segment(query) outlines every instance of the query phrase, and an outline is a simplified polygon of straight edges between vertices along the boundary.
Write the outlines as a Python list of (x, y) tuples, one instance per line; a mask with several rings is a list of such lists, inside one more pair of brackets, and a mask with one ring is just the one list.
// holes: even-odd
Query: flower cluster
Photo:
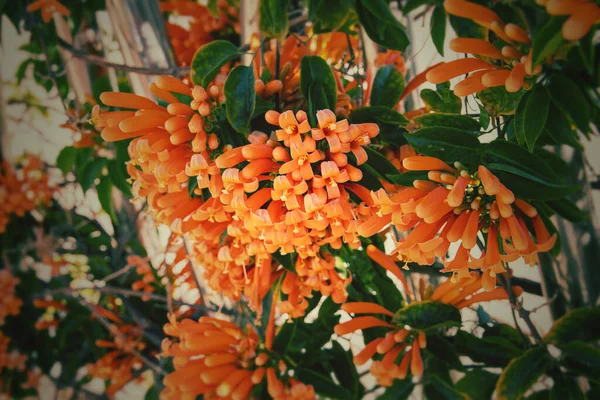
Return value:
[(20, 158), (17, 167), (13, 168), (9, 163), (3, 162), (0, 168), (0, 233), (4, 233), (6, 226), (10, 221), (10, 219), (13, 214), (20, 217), (40, 206), (50, 204), (54, 190), (49, 184), (47, 174), (44, 170), (44, 165), (40, 158), (34, 155), (26, 154)]
[[(132, 290), (138, 291), (142, 291), (145, 293), (153, 293), (154, 289), (153, 284), (157, 281), (153, 271), (152, 267), (149, 262), (145, 259), (139, 256), (135, 255), (131, 255), (127, 257), (127, 266), (135, 266), (136, 273), (143, 277), (132, 284)], [(141, 297), (145, 300), (147, 298)]]
[[(422, 156), (404, 158), (403, 167), (410, 171), (428, 171), (428, 180), (416, 180), (413, 188), (406, 188), (391, 197), (383, 190), (372, 193), (376, 214), (360, 226), (359, 233), (365, 236), (373, 235), (391, 222), (399, 232), (409, 232), (406, 236), (398, 241), (394, 252), (401, 261), (429, 265), (437, 257), (443, 260), (446, 272), (453, 272), (453, 278), (469, 277), (469, 269), (480, 269), (483, 273), (482, 285), (487, 291), (495, 288), (496, 274), (506, 271), (502, 263), (514, 261), (523, 256), (528, 263), (536, 262), (536, 253), (550, 251), (556, 240), (556, 235), (550, 235), (543, 221), (533, 206), (521, 199), (516, 198), (485, 166), (480, 165), (476, 172), (470, 172), (458, 162), (455, 169), (437, 158)], [(481, 238), (485, 238), (485, 251), (478, 257), (470, 252)], [(454, 243), (460, 244), (452, 261), (447, 259), (448, 248)], [(528, 228), (528, 221), (533, 227), (534, 235)]]
[(171, 13), (187, 21), (187, 23), (179, 24), (175, 21), (166, 21), (166, 29), (179, 65), (185, 66), (190, 65), (196, 50), (203, 45), (211, 42), (219, 35), (225, 36), (241, 32), (238, 17), (239, 7), (226, 0), (215, 1), (217, 15), (213, 15), (207, 6), (191, 0), (167, 0), (160, 3), (161, 11)]
[[(170, 321), (164, 328), (165, 333), (177, 340), (163, 339), (163, 356), (172, 356), (175, 370), (164, 378), (166, 388), (161, 394), (161, 399), (192, 399), (199, 395), (209, 399), (227, 398), (237, 400), (248, 399), (254, 387), (266, 379), (269, 394), (275, 399), (286, 399), (309, 400), (316, 398), (313, 386), (305, 385), (286, 375), (287, 367), (283, 361), (274, 359), (273, 353), (263, 351), (259, 345), (260, 339), (256, 332), (249, 324), (245, 331), (233, 323), (225, 320), (209, 317), (201, 317), (197, 322), (190, 319), (185, 319), (179, 322), (171, 316)], [(264, 345), (269, 351), (272, 343), (273, 325), (270, 323), (271, 332), (267, 334), (272, 340)]]
[[(110, 349), (107, 353), (94, 363), (87, 366), (88, 374), (92, 377), (110, 381), (110, 385), (107, 387), (106, 392), (111, 397), (133, 379), (134, 372), (142, 367), (142, 363), (133, 352), (136, 351), (142, 351), (146, 346), (142, 339), (142, 335), (141, 328), (136, 325), (124, 324), (117, 317), (115, 322), (120, 325), (111, 325), (111, 333), (114, 337), (113, 340), (96, 340), (96, 346), (100, 348)], [(107, 310), (101, 309), (109, 312), (104, 314), (110, 316), (113, 321), (115, 316)]]
[(518, 92), (526, 83), (524, 78), (535, 76), (541, 72), (541, 64), (533, 68), (532, 59), (532, 42), (529, 34), (518, 25), (513, 23), (505, 24), (495, 12), (484, 6), (463, 0), (445, 0), (444, 7), (449, 14), (470, 19), (482, 26), (494, 32), (506, 45), (500, 49), (486, 40), (474, 38), (455, 38), (450, 43), (450, 48), (456, 52), (465, 53), (498, 61), (500, 64), (491, 63), (478, 58), (463, 58), (441, 64), (427, 72), (426, 77), (430, 83), (438, 84), (465, 74), (470, 75), (454, 87), (454, 93), (459, 96), (466, 96), (491, 87), (502, 86), (509, 92)]
[(18, 314), (23, 301), (16, 296), (16, 287), (20, 281), (16, 278), (15, 278), (9, 269), (2, 269), (0, 272), (0, 293), (3, 293), (0, 297), (0, 326), (4, 325), (7, 316), (13, 316)]
[[(385, 327), (387, 331), (383, 337), (379, 337), (365, 344), (364, 348), (354, 356), (354, 363), (361, 366), (371, 360), (370, 372), (377, 380), (380, 385), (390, 387), (395, 379), (405, 379), (409, 372), (414, 377), (422, 376), (424, 368), (421, 350), (426, 348), (427, 342), (426, 330), (405, 325), (394, 321), (394, 313), (378, 304), (366, 302), (349, 302), (342, 305), (342, 310), (348, 313), (362, 316), (355, 316), (349, 321), (337, 324), (334, 329), (335, 333), (339, 335), (346, 335), (355, 331), (378, 327)], [(428, 302), (438, 302), (451, 305), (459, 309), (484, 301), (509, 299), (506, 291), (502, 288), (498, 288), (491, 292), (481, 292), (482, 278), (480, 274), (473, 273), (469, 278), (456, 283), (449, 279), (438, 286), (429, 299), (425, 299), (420, 303), (413, 303), (405, 308), (424, 305)], [(513, 291), (518, 297), (522, 292), (522, 288), (514, 286)], [(374, 314), (384, 317), (378, 317), (364, 314)], [(401, 314), (404, 309), (397, 311)]]

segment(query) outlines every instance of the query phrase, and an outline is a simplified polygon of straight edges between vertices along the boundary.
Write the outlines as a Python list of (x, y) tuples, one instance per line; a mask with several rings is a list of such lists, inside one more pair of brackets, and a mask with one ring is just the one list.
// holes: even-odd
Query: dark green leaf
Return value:
[(529, 153), (526, 149), (512, 142), (504, 140), (496, 140), (488, 144), (484, 145), (484, 160), (488, 163), (497, 163), (509, 165), (519, 169), (523, 169), (530, 174), (544, 180), (556, 180), (556, 176), (552, 169), (540, 158), (534, 154)]
[(387, 388), (384, 393), (377, 397), (378, 400), (407, 400), (412, 393), (414, 389), (414, 384), (411, 379), (405, 379), (401, 380), (397, 379), (393, 381), (392, 386)]
[(431, 127), (427, 127), (410, 134), (406, 132), (405, 137), (409, 144), (419, 153), (428, 156), (436, 157), (445, 161), (451, 165), (455, 162), (459, 161), (468, 166), (475, 167), (479, 164), (481, 143), (474, 135), (463, 130), (453, 128)]
[(480, 132), (480, 123), (475, 119), (466, 115), (436, 112), (434, 113), (428, 113), (417, 116), (413, 118), (413, 121), (417, 122), (421, 128), (430, 127), (444, 127), (460, 129), (466, 131), (475, 133), (478, 135)]
[(402, 186), (409, 187), (413, 187), (415, 180), (428, 180), (428, 171), (407, 171), (409, 172), (401, 173), (397, 172), (396, 174), (390, 174), (386, 175), (387, 179), (396, 184)]
[(568, 220), (572, 222), (578, 222), (588, 220), (590, 216), (588, 213), (582, 210), (573, 202), (566, 198), (557, 200), (547, 201), (547, 205), (554, 211), (559, 215)]
[(393, 109), (399, 101), (405, 86), (404, 76), (392, 65), (387, 65), (378, 68), (376, 75), (373, 82), (373, 87), (370, 96), (370, 104), (373, 106), (381, 106), (391, 108)]
[(305, 368), (297, 368), (296, 374), (299, 380), (305, 384), (309, 384), (313, 386), (316, 392), (321, 395), (336, 399), (349, 399), (353, 398), (352, 394), (345, 388), (335, 383), (331, 377), (313, 370)]
[(480, 111), (479, 122), (482, 129), (486, 129), (490, 126), (491, 119), (490, 115), (484, 105), (478, 104)]
[(261, 0), (259, 12), (260, 18), (259, 24), (260, 32), (265, 36), (271, 38), (276, 38), (282, 41), (286, 37), (289, 29), (288, 22), (288, 16), (289, 0)]
[[(553, 379), (554, 383), (550, 395), (550, 400), (586, 400), (587, 398), (583, 392), (579, 383), (575, 378), (562, 374), (558, 374), (553, 375)], [(599, 375), (595, 375), (596, 378)]]
[(472, 400), (487, 400), (492, 398), (499, 375), (491, 373), (485, 370), (478, 369), (467, 372), (456, 384), (455, 388), (471, 397)]
[(128, 197), (132, 197), (131, 186), (127, 181), (128, 177), (123, 173), (123, 169), (117, 164), (117, 160), (111, 160), (107, 162), (108, 173), (113, 185), (119, 189), (124, 195)]
[(332, 360), (328, 362), (337, 379), (343, 387), (352, 393), (354, 399), (361, 399), (364, 392), (364, 388), (360, 381), (360, 378), (353, 360), (351, 351), (346, 351), (337, 341), (333, 341), (331, 352), (333, 356)]
[(367, 123), (369, 122), (378, 124), (381, 133), (375, 139), (391, 145), (398, 146), (405, 144), (405, 140), (401, 132), (400, 127), (407, 126), (409, 121), (401, 114), (396, 111), (386, 107), (361, 107), (351, 113), (349, 119), (351, 123)]
[(531, 92), (526, 95), (522, 99), (516, 114), (514, 122), (515, 133), (519, 144), (526, 144), (530, 152), (534, 150), (535, 144), (545, 125), (548, 114), (550, 100), (547, 92), (544, 86), (538, 84), (534, 86)]
[(538, 157), (543, 160), (546, 165), (551, 169), (554, 175), (560, 178), (560, 181), (565, 181), (568, 175), (569, 168), (567, 162), (555, 151), (550, 151), (543, 148), (539, 148), (533, 153)]
[(488, 338), (497, 337), (505, 339), (509, 341), (519, 348), (524, 348), (525, 343), (523, 342), (523, 338), (516, 328), (505, 324), (495, 324), (490, 327), (486, 327), (483, 336), (484, 339)]
[(83, 191), (86, 192), (91, 186), (94, 183), (95, 179), (99, 177), (102, 170), (105, 166), (108, 160), (105, 158), (96, 158), (85, 165), (82, 172), (80, 177), (78, 177)]
[(112, 221), (116, 221), (116, 216), (114, 212), (113, 204), (112, 199), (112, 189), (113, 185), (109, 176), (102, 176), (99, 183), (96, 186), (98, 197), (103, 210), (110, 216)]
[(490, 366), (498, 366), (502, 367), (508, 364), (512, 358), (516, 357), (523, 352), (506, 339), (498, 338), (489, 338), (483, 339), (461, 330), (456, 333), (454, 345), (456, 351), (469, 357), (475, 362), (484, 363)]
[(390, 174), (397, 174), (398, 171), (394, 165), (383, 155), (372, 148), (367, 146), (363, 147), (366, 151), (368, 158), (366, 164), (373, 168), (379, 176), (383, 178)]
[(591, 307), (589, 308), (580, 308), (572, 310), (557, 320), (544, 339), (545, 343), (560, 344), (566, 344), (574, 340), (589, 341), (597, 340), (600, 336), (600, 330), (594, 329), (582, 329), (582, 327), (595, 327), (600, 326), (600, 307)]
[(342, 27), (350, 14), (352, 5), (350, 0), (310, 0), (308, 5), (309, 13), (309, 18), (313, 23), (313, 29), (316, 34), (336, 31)]
[(532, 40), (533, 44), (532, 54), (533, 68), (544, 61), (549, 56), (553, 54), (560, 46), (564, 41), (561, 30), (565, 17), (561, 16), (551, 16), (543, 26), (535, 32)]
[(467, 394), (463, 393), (449, 383), (442, 379), (437, 375), (432, 375), (429, 379), (428, 383), (425, 387), (425, 391), (427, 395), (428, 399), (435, 396), (440, 399), (449, 400), (472, 400)]
[(189, 198), (193, 198), (197, 197), (195, 191), (198, 186), (198, 181), (197, 177), (193, 176), (192, 176), (188, 178), (188, 183), (187, 187), (188, 191), (188, 196)]
[(31, 64), (35, 61), (32, 59), (27, 59), (21, 63), (18, 68), (15, 76), (18, 84), (20, 85), (22, 81), (25, 77), (25, 75), (30, 64)]
[(459, 37), (477, 38), (480, 39), (487, 40), (488, 34), (488, 29), (476, 23), (472, 20), (466, 18), (458, 17), (453, 15), (449, 15), (450, 24), (457, 35)]
[(452, 345), (442, 336), (435, 336), (427, 339), (427, 349), (432, 355), (441, 360), (449, 366), (447, 367), (461, 371), (463, 370), (463, 365), (459, 358), (458, 353), (454, 349)]
[(579, 150), (583, 150), (583, 147), (578, 140), (577, 132), (571, 124), (565, 113), (560, 110), (552, 101), (549, 108), (548, 116), (544, 130), (557, 144), (565, 144), (573, 147)]
[(579, 86), (563, 74), (551, 76), (548, 85), (548, 90), (554, 103), (573, 120), (578, 129), (585, 133), (589, 132), (589, 125), (591, 118), (590, 105), (583, 92)]
[(545, 347), (541, 346), (529, 350), (519, 357), (512, 360), (504, 370), (497, 383), (496, 388), (496, 392), (498, 400), (510, 400), (522, 398), (529, 389), (546, 371), (552, 361), (552, 359)]
[(313, 104), (315, 111), (327, 108), (331, 110), (335, 110), (335, 106), (337, 99), (337, 86), (335, 82), (335, 78), (331, 69), (325, 60), (318, 56), (304, 56), (300, 62), (300, 89), (305, 98), (309, 99), (309, 92), (314, 94), (315, 88), (324, 93), (324, 99), (326, 99), (326, 104)]
[(444, 45), (446, 30), (446, 13), (443, 6), (439, 4), (434, 10), (432, 14), (430, 23), (431, 29), (431, 34), (432, 40), (438, 52), (442, 56), (444, 56)]
[(233, 43), (223, 40), (215, 40), (199, 48), (195, 54), (191, 65), (190, 76), (193, 83), (206, 88), (224, 65), (241, 54)]
[(208, 0), (207, 7), (207, 8), (213, 17), (217, 18), (221, 15), (220, 14), (218, 6), (218, 0)]
[(296, 319), (292, 322), (288, 322), (282, 325), (278, 331), (273, 344), (275, 350), (281, 355), (285, 355), (288, 349), (294, 341), (295, 336), (298, 325), (301, 323), (301, 319)]
[(403, 15), (406, 15), (413, 11), (417, 8), (423, 5), (428, 4), (431, 2), (428, 0), (407, 0), (403, 6), (402, 6), (401, 2), (398, 3), (401, 8)]
[(62, 149), (59, 154), (57, 158), (56, 165), (65, 175), (73, 170), (77, 154), (77, 149), (71, 146), (67, 146)]
[(295, 265), (296, 259), (295, 253), (289, 253), (283, 256), (280, 252), (276, 252), (272, 254), (272, 255), (275, 260), (280, 263), (281, 266), (287, 270), (293, 272), (291, 273), (296, 273), (295, 269)]
[(252, 68), (240, 65), (233, 68), (229, 74), (225, 83), (224, 88), (226, 99), (226, 108), (227, 118), (232, 127), (238, 132), (247, 134), (250, 133), (250, 123), (255, 110), (256, 99), (254, 85), (254, 74)]
[(357, 0), (356, 5), (356, 9), (360, 23), (371, 40), (389, 49), (403, 51), (409, 46), (409, 40), (406, 34), (404, 26), (397, 20), (391, 12), (389, 6), (385, 0)]
[(561, 346), (561, 365), (568, 369), (572, 373), (589, 377), (598, 381), (600, 381), (600, 349), (582, 341), (573, 341), (564, 346)]
[(160, 390), (157, 386), (153, 385), (148, 390), (145, 395), (144, 400), (159, 400)]
[(523, 89), (515, 93), (507, 92), (503, 86), (499, 86), (486, 89), (477, 93), (477, 98), (481, 101), (488, 111), (491, 116), (506, 115), (514, 115), (521, 100), (525, 92)]
[(415, 302), (410, 304), (399, 310), (393, 317), (393, 323), (400, 326), (407, 325), (414, 329), (423, 330), (454, 326), (460, 326), (461, 322), (460, 312), (457, 308), (451, 305), (439, 302), (433, 302), (426, 301), (422, 302)]

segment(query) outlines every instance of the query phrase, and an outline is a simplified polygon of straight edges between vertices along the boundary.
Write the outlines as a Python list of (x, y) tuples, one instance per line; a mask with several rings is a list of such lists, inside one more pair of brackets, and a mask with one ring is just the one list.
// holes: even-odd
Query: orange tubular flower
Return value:
[(14, 277), (9, 269), (2, 269), (0, 272), (0, 291), (2, 295), (0, 298), (0, 326), (4, 325), (7, 316), (13, 316), (19, 314), (22, 301), (20, 298), (16, 297), (16, 287), (19, 283), (18, 279)]
[[(536, 253), (550, 251), (556, 240), (556, 235), (550, 235), (536, 209), (522, 199), (518, 199), (484, 166), (479, 166), (477, 172), (472, 174), (464, 169), (450, 173), (451, 168), (440, 160), (429, 157), (415, 156), (404, 159), (403, 165), (408, 170), (426, 170), (431, 167), (428, 177), (435, 186), (428, 185), (423, 189), (411, 188), (405, 189), (390, 199), (375, 201), (376, 215), (363, 223), (358, 229), (362, 235), (369, 236), (384, 228), (391, 221), (400, 232), (409, 232), (407, 236), (397, 242), (395, 252), (401, 261), (430, 265), (436, 257), (443, 260), (446, 272), (453, 272), (453, 279), (469, 276), (469, 268), (481, 270), (484, 274), (484, 288), (489, 291), (494, 290), (496, 273), (504, 272), (503, 262), (513, 261), (522, 256), (529, 262), (533, 262)], [(469, 251), (476, 246), (478, 239), (485, 238), (486, 246), (483, 255), (477, 259)], [(448, 248), (453, 243), (461, 244), (453, 260), (446, 260)], [(530, 221), (534, 228), (533, 233), (529, 231), (525, 220)], [(393, 218), (376, 217), (393, 214)], [(375, 260), (382, 265), (386, 261)]]
[[(490, 87), (503, 86), (510, 92), (517, 92), (526, 84), (524, 78), (540, 74), (541, 70), (540, 64), (533, 70), (531, 54), (531, 40), (529, 34), (516, 24), (504, 24), (495, 12), (481, 5), (463, 0), (446, 0), (443, 5), (448, 13), (459, 17), (471, 19), (478, 24), (493, 31), (502, 40), (507, 43), (501, 50), (486, 40), (473, 38), (455, 38), (450, 43), (450, 48), (457, 52), (464, 53), (491, 58), (500, 61), (496, 66), (475, 58), (464, 58), (441, 64), (427, 72), (427, 80), (432, 83), (441, 83), (464, 74), (472, 74), (455, 86), (455, 94), (459, 96), (465, 96), (473, 94)], [(529, 48), (528, 54), (524, 55), (518, 49), (525, 47)]]
[[(409, 373), (416, 378), (422, 376), (424, 367), (421, 352), (427, 345), (427, 339), (424, 331), (394, 321), (395, 313), (375, 303), (363, 302), (350, 302), (342, 305), (342, 310), (355, 316), (349, 321), (338, 324), (334, 327), (335, 334), (344, 335), (360, 330), (368, 329), (374, 327), (384, 327), (387, 331), (384, 336), (374, 339), (365, 345), (363, 349), (354, 356), (354, 363), (361, 366), (372, 359), (370, 371), (376, 378), (379, 385), (390, 387), (395, 379), (405, 379)], [(439, 302), (451, 305), (459, 309), (484, 301), (499, 300), (504, 300), (508, 298), (507, 294), (502, 287), (490, 292), (480, 292), (483, 278), (481, 274), (475, 274), (468, 278), (455, 284), (451, 279), (443, 283), (433, 292), (429, 299), (422, 298), (423, 302)], [(518, 297), (522, 292), (522, 288), (516, 287), (512, 289)], [(375, 314), (377, 317), (364, 314)], [(412, 303), (409, 307), (420, 303)], [(402, 313), (402, 309), (397, 312)]]
[(551, 15), (565, 16), (569, 17), (562, 26), (562, 35), (566, 40), (575, 41), (581, 39), (589, 32), (593, 25), (600, 21), (600, 7), (592, 1), (562, 0), (547, 0), (537, 2), (546, 7), (546, 12)]
[(34, 12), (41, 9), (42, 20), (46, 23), (50, 22), (54, 13), (57, 13), (64, 17), (68, 17), (70, 15), (70, 11), (63, 5), (57, 0), (37, 0), (27, 6), (27, 12)]
[(212, 399), (224, 398), (238, 400), (248, 399), (255, 385), (266, 379), (269, 393), (274, 399), (302, 399), (311, 400), (315, 398), (314, 389), (295, 380), (287, 377), (285, 361), (277, 360), (278, 356), (271, 352), (271, 343), (268, 338), (272, 338), (276, 301), (274, 301), (267, 329), (267, 337), (265, 347), (269, 352), (264, 352), (258, 347), (259, 337), (250, 324), (245, 331), (231, 322), (211, 317), (202, 317), (196, 322), (186, 318), (179, 323), (170, 315), (170, 322), (163, 328), (167, 335), (177, 338), (177, 343), (167, 338), (163, 342), (163, 356), (172, 356), (175, 370), (164, 378), (165, 390), (160, 394), (161, 399), (193, 399), (200, 395)]

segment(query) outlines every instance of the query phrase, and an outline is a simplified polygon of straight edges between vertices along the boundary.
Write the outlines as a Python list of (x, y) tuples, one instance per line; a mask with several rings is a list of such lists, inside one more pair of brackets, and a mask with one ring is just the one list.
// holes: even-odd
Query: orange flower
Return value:
[(64, 17), (68, 17), (70, 15), (70, 11), (57, 0), (37, 0), (27, 6), (27, 12), (34, 12), (41, 9), (42, 16), (43, 22), (48, 23), (52, 18), (52, 16), (55, 12), (59, 14)]
[(562, 35), (566, 40), (575, 41), (583, 38), (600, 19), (600, 7), (592, 1), (560, 0), (540, 0), (536, 2), (545, 7), (548, 14), (555, 16), (569, 16), (562, 26)]
[(6, 317), (18, 315), (22, 304), (22, 300), (16, 296), (16, 287), (19, 283), (18, 279), (14, 277), (9, 269), (5, 268), (5, 269), (0, 270), (0, 292), (3, 294), (0, 298), (0, 326), (4, 325)]

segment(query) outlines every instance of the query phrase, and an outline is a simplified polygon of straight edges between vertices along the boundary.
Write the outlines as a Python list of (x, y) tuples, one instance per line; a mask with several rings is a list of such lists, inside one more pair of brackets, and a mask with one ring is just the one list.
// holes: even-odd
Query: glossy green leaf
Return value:
[(487, 40), (488, 36), (488, 29), (474, 22), (473, 20), (452, 15), (449, 15), (449, 22), (453, 29), (456, 33), (458, 37), (462, 37), (475, 38)]
[(444, 46), (446, 31), (446, 13), (442, 4), (435, 7), (431, 17), (430, 23), (431, 29), (431, 37), (436, 49), (441, 56), (444, 56)]
[(515, 118), (514, 123), (515, 132), (517, 139), (520, 144), (526, 144), (530, 152), (534, 150), (535, 144), (545, 125), (549, 110), (550, 100), (547, 91), (544, 86), (539, 84), (534, 86), (531, 92), (524, 97), (519, 105)]
[(449, 341), (442, 336), (434, 336), (427, 339), (427, 351), (437, 358), (443, 361), (449, 367), (461, 371), (463, 370), (463, 365), (460, 359), (458, 354)]
[(497, 383), (496, 388), (496, 392), (498, 400), (514, 400), (522, 398), (532, 385), (544, 374), (552, 361), (552, 359), (545, 347), (541, 346), (528, 350), (519, 357), (512, 360), (504, 370)]
[(531, 174), (544, 180), (555, 182), (557, 181), (556, 176), (552, 169), (540, 158), (537, 155), (529, 153), (526, 149), (512, 142), (504, 140), (496, 140), (484, 145), (484, 161), (487, 163), (498, 163), (510, 165), (516, 168), (522, 169)]
[[(588, 399), (583, 392), (581, 386), (576, 378), (561, 373), (552, 376), (554, 383), (550, 393), (550, 400), (586, 400)], [(596, 378), (599, 375), (595, 375)]]
[(366, 164), (370, 165), (382, 178), (389, 174), (396, 174), (398, 171), (394, 165), (384, 156), (379, 152), (375, 151), (372, 147), (365, 146), (364, 148), (366, 151), (368, 158)]
[(583, 92), (573, 81), (566, 76), (561, 74), (551, 76), (547, 88), (554, 103), (573, 120), (578, 129), (585, 133), (589, 132), (589, 125), (591, 117), (590, 105)]
[(460, 312), (457, 308), (451, 305), (439, 302), (422, 301), (424, 302), (414, 302), (399, 310), (393, 317), (393, 323), (400, 326), (407, 325), (414, 329), (422, 330), (435, 329), (443, 327), (460, 326), (461, 322)]
[(587, 376), (600, 382), (600, 349), (582, 341), (573, 341), (560, 348), (562, 352), (560, 359), (561, 366), (565, 367), (570, 372), (580, 375)]
[(461, 130), (474, 133), (478, 135), (480, 132), (480, 123), (475, 119), (466, 115), (447, 113), (436, 112), (434, 113), (428, 113), (417, 116), (413, 118), (413, 121), (417, 123), (421, 128), (430, 127), (444, 127), (460, 129)]
[(374, 139), (379, 143), (383, 142), (395, 146), (399, 146), (406, 143), (400, 128), (408, 125), (408, 119), (398, 112), (387, 107), (362, 107), (355, 110), (350, 114), (349, 118), (350, 122), (355, 124), (364, 123), (377, 123), (380, 129), (380, 134)]
[(113, 185), (119, 189), (124, 195), (128, 197), (132, 197), (131, 186), (127, 181), (129, 177), (127, 174), (127, 176), (123, 173), (123, 169), (117, 164), (117, 160), (109, 160), (107, 164), (108, 171), (110, 179)]
[(533, 44), (532, 55), (533, 68), (539, 64), (543, 63), (546, 58), (556, 52), (556, 51), (565, 41), (562, 36), (561, 29), (566, 17), (562, 16), (550, 16), (550, 17), (543, 26), (536, 31), (532, 39)]
[(389, 180), (395, 184), (402, 186), (409, 187), (413, 187), (415, 180), (428, 180), (428, 171), (408, 171), (403, 173), (398, 172), (394, 174), (387, 174), (386, 176)]
[(331, 351), (333, 358), (327, 362), (337, 379), (343, 387), (352, 393), (354, 399), (361, 399), (365, 389), (361, 383), (360, 378), (353, 360), (352, 352), (350, 350), (346, 351), (337, 341), (333, 341)]
[(250, 133), (250, 125), (254, 112), (256, 100), (254, 85), (254, 74), (252, 68), (240, 65), (233, 68), (229, 74), (225, 83), (224, 88), (226, 99), (226, 108), (227, 118), (232, 127), (238, 132), (247, 134)]
[(83, 191), (86, 192), (100, 175), (102, 170), (106, 165), (108, 160), (104, 158), (96, 158), (85, 165), (79, 177), (78, 174), (79, 182)]
[(467, 356), (477, 363), (484, 363), (490, 366), (497, 366), (502, 367), (508, 364), (512, 358), (519, 356), (522, 352), (519, 348), (507, 340), (502, 338), (487, 338), (483, 339), (462, 330), (457, 332), (454, 342), (454, 347), (459, 353)]
[[(449, 82), (437, 86), (439, 90), (435, 91), (427, 88), (420, 90), (420, 96), (427, 108), (432, 111), (438, 112), (460, 114), (462, 107), (462, 101), (458, 96), (454, 95), (453, 91), (449, 91)], [(448, 90), (443, 89), (441, 88), (446, 88), (447, 85)]]
[(224, 65), (241, 54), (236, 46), (229, 41), (223, 40), (216, 40), (200, 47), (196, 52), (191, 63), (190, 76), (192, 81), (195, 85), (199, 85), (206, 88)]
[(479, 164), (481, 144), (477, 138), (472, 134), (460, 129), (453, 128), (431, 127), (425, 127), (413, 133), (406, 133), (405, 137), (409, 144), (419, 153), (425, 155), (439, 158), (451, 165), (455, 162), (459, 161), (468, 166), (475, 167)]
[(291, 322), (287, 322), (282, 325), (279, 329), (273, 343), (274, 349), (280, 354), (284, 356), (294, 341), (298, 326), (302, 323), (300, 319), (296, 319)]
[(525, 343), (522, 336), (517, 329), (513, 327), (506, 324), (502, 324), (498, 323), (493, 325), (490, 327), (486, 327), (482, 337), (485, 339), (487, 338), (498, 337), (505, 339), (509, 341), (519, 348), (525, 348), (526, 344), (528, 347), (531, 343)]
[(455, 388), (471, 397), (472, 400), (488, 400), (492, 398), (499, 375), (480, 369), (476, 369), (468, 372), (456, 383)]
[(77, 154), (77, 149), (71, 146), (67, 146), (62, 149), (59, 154), (56, 161), (56, 166), (66, 175), (67, 173), (72, 171), (74, 167)]
[(96, 189), (98, 196), (99, 200), (103, 210), (110, 216), (112, 221), (115, 222), (116, 220), (116, 216), (114, 210), (112, 199), (112, 191), (113, 185), (109, 176), (102, 176), (100, 182), (96, 185)]
[(350, 15), (352, 4), (351, 0), (310, 0), (308, 6), (308, 12), (309, 20), (313, 22), (313, 29), (316, 34), (336, 31), (342, 27)]
[(386, 1), (382, 0), (356, 0), (356, 9), (360, 23), (371, 40), (378, 44), (390, 49), (395, 50), (404, 51), (410, 43), (404, 27), (393, 15)]
[(523, 89), (514, 93), (507, 92), (503, 86), (499, 86), (497, 87), (488, 88), (477, 93), (477, 98), (481, 101), (488, 111), (491, 116), (506, 115), (514, 115), (521, 100), (525, 92)]
[(289, 0), (260, 0), (259, 17), (260, 15), (259, 28), (261, 33), (265, 36), (271, 38), (276, 38), (282, 41), (286, 37), (289, 29), (288, 14)]
[(409, 398), (413, 391), (415, 386), (411, 379), (404, 379), (402, 380), (396, 379), (390, 387), (386, 388), (385, 392), (377, 397), (377, 400), (405, 400)]
[(304, 368), (298, 368), (296, 372), (298, 379), (305, 384), (309, 384), (312, 385), (317, 393), (323, 396), (334, 399), (349, 399), (353, 398), (352, 393), (347, 389), (335, 383), (331, 376), (329, 376), (324, 373), (318, 372), (312, 369)]
[(386, 65), (379, 68), (378, 69), (373, 82), (373, 87), (370, 96), (370, 102), (371, 106), (381, 106), (393, 109), (399, 101), (405, 86), (404, 76), (392, 65)]
[(564, 199), (552, 200), (546, 202), (549, 207), (555, 212), (562, 217), (572, 222), (579, 222), (587, 220), (590, 218), (589, 214), (580, 209), (575, 203), (566, 198), (562, 198)]
[(482, 105), (478, 104), (480, 111), (479, 121), (481, 128), (485, 130), (489, 127), (491, 121), (491, 117), (489, 113), (486, 108)]
[(585, 341), (592, 341), (600, 338), (600, 330), (594, 329), (581, 329), (584, 327), (600, 326), (600, 307), (592, 307), (588, 308), (582, 308), (574, 309), (555, 321), (554, 325), (544, 338), (544, 342), (555, 344), (566, 344), (572, 341), (578, 340)]
[(472, 400), (467, 394), (460, 391), (452, 385), (437, 375), (433, 375), (429, 377), (429, 382), (425, 386), (425, 392), (428, 399), (434, 397), (439, 397), (440, 399), (451, 400)]
[[(334, 75), (326, 61), (322, 58), (318, 56), (304, 56), (301, 61), (300, 88), (303, 95), (306, 99), (309, 99), (309, 93), (312, 98), (314, 112), (326, 108), (334, 111), (337, 99), (337, 87)], [(321, 94), (316, 97), (315, 93)]]
[(577, 131), (572, 125), (567, 116), (552, 102), (551, 103), (549, 109), (548, 116), (544, 130), (557, 144), (565, 144), (580, 150), (584, 149), (579, 141)]

